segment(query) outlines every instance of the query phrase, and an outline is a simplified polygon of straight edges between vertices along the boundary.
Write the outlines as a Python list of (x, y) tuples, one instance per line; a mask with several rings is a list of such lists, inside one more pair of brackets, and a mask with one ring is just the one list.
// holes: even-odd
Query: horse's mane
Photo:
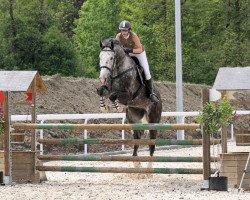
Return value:
[(114, 37), (110, 37), (110, 38), (105, 39), (102, 41), (105, 48), (106, 47), (111, 47), (111, 43), (115, 44), (113, 45), (117, 47), (117, 46), (121, 48), (123, 48), (123, 47), (119, 41), (115, 38)]
[(115, 38), (112, 37), (109, 39), (111, 43), (112, 41), (114, 45), (120, 45), (121, 46), (120, 42)]
[[(119, 60), (125, 57), (129, 57), (133, 63), (134, 61), (135, 63), (135, 64), (139, 65), (138, 61), (134, 60), (134, 59), (124, 52), (124, 47), (116, 38), (112, 37), (105, 39), (102, 41), (103, 47), (101, 48), (103, 48), (107, 47), (112, 49), (116, 52), (117, 52), (116, 56), (120, 59)], [(113, 47), (115, 48), (112, 48), (112, 44), (113, 42)]]

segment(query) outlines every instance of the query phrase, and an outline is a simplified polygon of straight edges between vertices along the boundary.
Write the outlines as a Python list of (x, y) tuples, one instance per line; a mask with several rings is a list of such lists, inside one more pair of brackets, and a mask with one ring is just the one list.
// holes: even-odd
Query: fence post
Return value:
[[(122, 130), (122, 139), (125, 139), (125, 130)], [(124, 124), (126, 119), (126, 117), (123, 117), (122, 120), (122, 124)], [(122, 147), (122, 151), (126, 150), (125, 149), (125, 145), (123, 143)]]
[[(44, 151), (43, 149), (43, 145), (41, 142), (39, 146), (40, 146), (40, 155), (43, 155)], [(42, 133), (44, 133), (42, 128), (41, 130), (39, 130), (40, 139), (43, 139), (44, 134)], [(44, 122), (44, 120), (41, 120), (40, 123), (43, 124)]]
[[(227, 123), (224, 123), (222, 126), (221, 134), (222, 136), (221, 135), (222, 145), (222, 153), (227, 153), (227, 138), (228, 134), (227, 127)], [(226, 97), (226, 91), (222, 91), (222, 98), (225, 97)]]
[[(86, 144), (84, 144), (84, 155), (87, 155), (88, 153), (88, 145)], [(88, 137), (88, 132), (85, 128), (84, 133), (84, 139), (87, 139)], [(85, 119), (84, 124), (87, 124), (88, 123), (88, 119)]]
[(4, 104), (3, 108), (4, 112), (4, 164), (4, 176), (3, 180), (4, 184), (8, 185), (12, 185), (12, 148), (11, 144), (10, 125), (10, 121), (9, 98), (9, 92), (4, 92)]
[[(185, 138), (185, 134), (184, 130), (177, 130), (177, 140), (184, 140)], [(184, 124), (185, 120), (185, 117), (183, 116), (178, 116), (177, 119), (178, 117), (178, 121), (177, 122), (181, 124)]]
[[(206, 131), (203, 126), (201, 127), (202, 131), (202, 136), (203, 144), (202, 142), (203, 152), (203, 184), (201, 189), (204, 190), (209, 190), (209, 178), (211, 173), (210, 156), (210, 133), (206, 132)], [(204, 106), (208, 101), (209, 103), (209, 90), (207, 89), (202, 89), (202, 106)]]

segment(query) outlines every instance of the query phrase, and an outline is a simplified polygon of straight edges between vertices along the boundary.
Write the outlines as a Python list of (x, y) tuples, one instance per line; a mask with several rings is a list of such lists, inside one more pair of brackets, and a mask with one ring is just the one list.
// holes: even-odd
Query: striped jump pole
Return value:
[[(152, 156), (113, 156), (101, 155), (96, 156), (76, 155), (38, 155), (37, 157), (39, 160), (52, 161), (58, 160), (63, 161), (109, 161), (128, 162), (202, 162), (202, 157), (190, 157), (192, 156), (184, 157), (180, 157)], [(220, 160), (219, 159), (218, 157), (212, 157), (211, 160), (216, 161)]]
[[(89, 139), (75, 138), (66, 138), (64, 139), (38, 139), (39, 144), (40, 143), (47, 144), (55, 144), (59, 145), (72, 144), (110, 144), (115, 145), (119, 144), (130, 145), (155, 145), (159, 146), (168, 145), (202, 145), (202, 139), (192, 140), (181, 140), (161, 139), (101, 139), (93, 138)], [(221, 140), (215, 140), (214, 139), (213, 144), (219, 144)]]
[(16, 123), (12, 125), (12, 128), (17, 130), (20, 129), (25, 129), (23, 130), (32, 129), (59, 129), (78, 130), (192, 130), (199, 129), (201, 125), (197, 124), (146, 124), (96, 124), (35, 124), (29, 123), (31, 124), (23, 123)]
[[(203, 169), (177, 168), (128, 168), (100, 167), (82, 167), (64, 166), (36, 166), (36, 169), (40, 171), (45, 171), (64, 172), (78, 172), (97, 173), (141, 173), (160, 174), (201, 174), (203, 173)], [(215, 171), (214, 169), (213, 174)]]

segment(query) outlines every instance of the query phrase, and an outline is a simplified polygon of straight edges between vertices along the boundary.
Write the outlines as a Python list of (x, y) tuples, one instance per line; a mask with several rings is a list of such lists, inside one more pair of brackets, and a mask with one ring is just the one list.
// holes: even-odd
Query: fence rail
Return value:
[[(50, 121), (65, 120), (84, 120), (84, 124), (88, 124), (88, 121), (92, 119), (121, 119), (122, 124), (126, 123), (125, 122), (125, 113), (92, 113), (88, 114), (43, 114), (37, 115), (37, 119), (38, 123), (42, 124), (46, 122), (46, 123)], [(198, 110), (193, 112), (162, 112), (162, 117), (182, 117), (183, 124), (184, 122), (185, 124), (185, 118), (188, 117), (194, 117), (198, 115), (199, 114)], [(11, 117), (11, 121), (14, 122), (31, 121), (31, 115), (12, 115)], [(250, 114), (250, 110), (238, 110), (235, 114), (242, 115), (248, 115)], [(234, 137), (233, 125), (231, 125), (231, 141), (232, 139), (233, 141)], [(84, 139), (88, 139), (88, 131), (84, 129), (83, 135), (84, 133)], [(121, 132), (121, 139), (125, 139), (125, 132), (123, 129)], [(40, 154), (43, 155), (43, 144), (40, 144)], [(88, 148), (86, 143), (84, 146), (84, 154), (87, 154), (87, 150)], [(43, 129), (38, 131), (40, 131), (40, 139), (43, 139)], [(124, 151), (124, 145), (122, 145), (122, 151)], [(184, 130), (182, 133), (184, 139)]]

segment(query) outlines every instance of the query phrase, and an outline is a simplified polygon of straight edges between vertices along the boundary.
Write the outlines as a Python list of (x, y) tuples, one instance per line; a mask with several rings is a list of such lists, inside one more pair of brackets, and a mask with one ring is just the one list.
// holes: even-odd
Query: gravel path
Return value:
[[(244, 191), (238, 193), (236, 189), (231, 189), (227, 192), (207, 191), (200, 191), (203, 175), (174, 175), (155, 174), (151, 175), (139, 174), (104, 174), (53, 172), (46, 172), (48, 181), (38, 184), (23, 184), (11, 186), (4, 186), (0, 187), (0, 199), (7, 200), (15, 199), (29, 200), (33, 200), (37, 199), (41, 200), (56, 199), (65, 200), (71, 199), (110, 200), (127, 200), (164, 199), (178, 199), (207, 200), (218, 199), (243, 200), (250, 199), (250, 192)], [(163, 156), (201, 156), (202, 152), (201, 147), (191, 147), (189, 148), (174, 149), (163, 151), (157, 151), (154, 155)], [(74, 166), (89, 166), (104, 167), (108, 166), (119, 167), (133, 167), (133, 163), (107, 162), (71, 162), (70, 164)], [(201, 163), (153, 163), (153, 167), (190, 167), (194, 168), (203, 166)], [(249, 147), (236, 147), (234, 143), (230, 142), (228, 147), (229, 151), (245, 152), (249, 151)], [(51, 162), (45, 164), (47, 165), (69, 165), (69, 162), (61, 161)], [(216, 156), (219, 151), (219, 147), (211, 147), (211, 154)], [(140, 152), (140, 155), (148, 155), (148, 152)], [(141, 163), (142, 167), (148, 167), (146, 163)], [(211, 167), (219, 167), (217, 164), (213, 163)]]

